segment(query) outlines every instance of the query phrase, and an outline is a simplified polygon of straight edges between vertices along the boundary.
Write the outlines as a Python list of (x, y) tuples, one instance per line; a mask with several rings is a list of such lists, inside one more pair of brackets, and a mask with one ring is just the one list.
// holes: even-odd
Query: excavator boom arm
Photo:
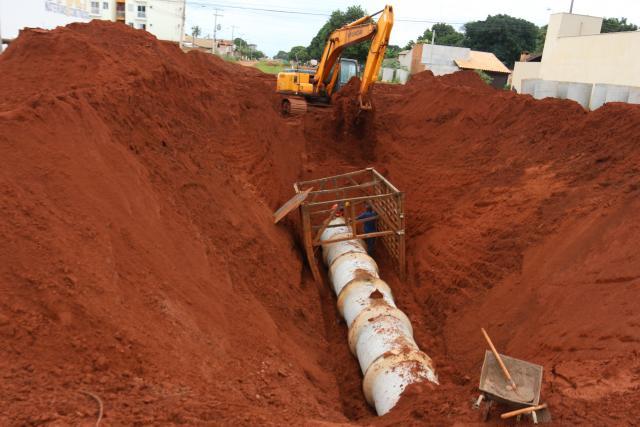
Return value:
[[(387, 5), (385, 9), (375, 14), (363, 17), (331, 33), (326, 45), (317, 71), (314, 78), (316, 93), (325, 92), (330, 96), (333, 90), (339, 70), (335, 68), (333, 78), (329, 79), (331, 71), (335, 67), (342, 53), (346, 47), (372, 39), (371, 46), (367, 58), (359, 93), (360, 106), (364, 109), (370, 109), (371, 105), (368, 99), (368, 94), (370, 87), (376, 80), (384, 58), (394, 20), (392, 7)], [(372, 17), (381, 13), (381, 15), (377, 22), (373, 22)]]
[(384, 58), (389, 41), (394, 19), (392, 7), (387, 5), (377, 23), (377, 30), (374, 35), (368, 55), (365, 67), (362, 76), (359, 94), (360, 107), (363, 109), (371, 109), (371, 104), (369, 98), (369, 94), (370, 86), (377, 80)]

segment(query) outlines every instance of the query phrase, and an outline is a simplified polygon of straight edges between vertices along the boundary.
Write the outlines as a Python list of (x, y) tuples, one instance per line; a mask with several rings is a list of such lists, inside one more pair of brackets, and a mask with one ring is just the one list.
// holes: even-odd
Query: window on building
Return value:
[(108, 10), (109, 6), (109, 3), (107, 2), (103, 2), (103, 8), (104, 10)]
[(92, 1), (91, 4), (91, 13), (94, 14), (99, 14), (100, 12), (100, 3), (97, 1)]
[(146, 6), (142, 5), (138, 5), (137, 8), (137, 16), (140, 18), (146, 18)]

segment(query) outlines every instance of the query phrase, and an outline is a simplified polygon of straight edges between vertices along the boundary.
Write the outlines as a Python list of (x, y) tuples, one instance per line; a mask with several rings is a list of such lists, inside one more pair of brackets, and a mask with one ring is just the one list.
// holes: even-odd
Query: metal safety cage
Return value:
[[(297, 194), (308, 192), (307, 198), (300, 206), (303, 240), (308, 261), (315, 279), (320, 281), (321, 277), (315, 256), (315, 249), (326, 244), (347, 240), (373, 238), (379, 239), (393, 262), (400, 277), (403, 281), (406, 273), (405, 250), (405, 231), (404, 194), (372, 167), (361, 170), (312, 180), (296, 182), (294, 188)], [(328, 224), (336, 213), (336, 206), (343, 207), (346, 225), (351, 229), (350, 235), (324, 240), (320, 240), (325, 229), (335, 226)], [(378, 216), (370, 220), (377, 220), (377, 231), (369, 233), (359, 232), (358, 224), (369, 220), (356, 220), (358, 215), (366, 208), (367, 204), (371, 205)]]

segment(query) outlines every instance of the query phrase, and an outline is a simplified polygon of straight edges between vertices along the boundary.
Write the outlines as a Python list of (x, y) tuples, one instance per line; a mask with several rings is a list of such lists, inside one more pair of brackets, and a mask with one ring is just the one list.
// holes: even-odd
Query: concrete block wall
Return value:
[(521, 94), (528, 94), (537, 99), (542, 99), (550, 97), (561, 99), (568, 99), (579, 103), (583, 108), (593, 110), (599, 108), (607, 102), (623, 102), (636, 104), (640, 104), (640, 87), (625, 86), (621, 85), (598, 84), (565, 82), (544, 80), (540, 79), (523, 79), (521, 83)]

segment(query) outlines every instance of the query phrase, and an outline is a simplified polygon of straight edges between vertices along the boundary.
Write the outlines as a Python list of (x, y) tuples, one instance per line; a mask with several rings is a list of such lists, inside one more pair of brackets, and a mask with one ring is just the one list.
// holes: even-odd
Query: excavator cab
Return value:
[(357, 60), (344, 58), (340, 58), (340, 72), (339, 77), (336, 83), (335, 91), (339, 91), (343, 86), (347, 84), (352, 77), (359, 75), (359, 68)]

